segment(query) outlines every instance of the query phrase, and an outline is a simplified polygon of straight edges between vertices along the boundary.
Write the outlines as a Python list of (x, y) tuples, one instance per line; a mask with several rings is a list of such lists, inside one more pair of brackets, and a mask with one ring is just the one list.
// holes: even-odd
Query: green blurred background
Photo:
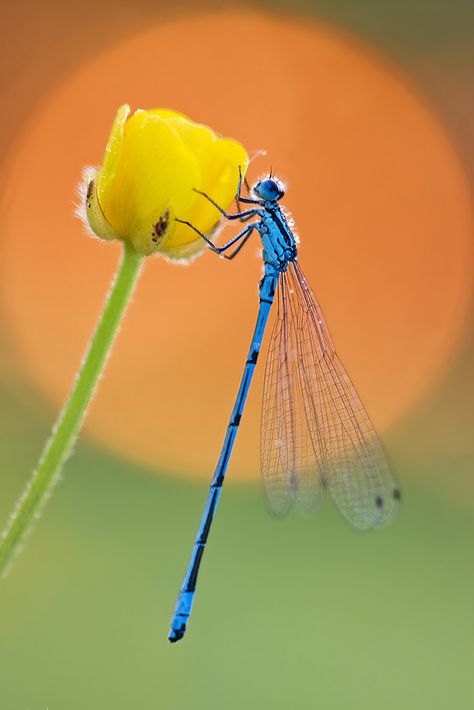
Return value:
[[(225, 491), (209, 547), (189, 634), (183, 643), (171, 647), (166, 639), (168, 624), (208, 486), (173, 477), (165, 470), (158, 476), (102, 451), (84, 438), (66, 467), (64, 479), (9, 578), (0, 586), (0, 708), (7, 710), (83, 710), (241, 708), (423, 709), (470, 708), (474, 706), (474, 587), (473, 554), (474, 533), (472, 404), (474, 391), (474, 315), (472, 311), (444, 373), (421, 402), (386, 434), (386, 442), (402, 483), (404, 498), (400, 519), (391, 528), (366, 535), (353, 533), (329, 504), (314, 521), (291, 515), (284, 522), (271, 519), (264, 507), (259, 486), (231, 486)], [(277, 3), (279, 7), (334, 23), (383, 50), (418, 86), (445, 127), (470, 178), (474, 167), (474, 103), (472, 89), (474, 4), (444, 0), (402, 2), (325, 0), (317, 3)], [(47, 2), (40, 6), (31, 2), (3, 5), (2, 149), (6, 152), (42, 95), (94, 52), (186, 6), (164, 7), (153, 2), (65, 5)], [(1, 520), (6, 518), (42, 448), (54, 414), (12, 364), (15, 357), (6, 329), (2, 341), (0, 397)], [(201, 6), (218, 12), (227, 5), (214, 3)]]

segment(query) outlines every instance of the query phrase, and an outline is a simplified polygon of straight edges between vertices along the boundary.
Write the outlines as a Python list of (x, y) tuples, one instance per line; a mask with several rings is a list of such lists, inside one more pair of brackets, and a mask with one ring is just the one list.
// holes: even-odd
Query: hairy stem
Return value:
[(61, 470), (70, 453), (96, 388), (141, 269), (143, 258), (133, 247), (125, 243), (121, 260), (115, 277), (113, 281), (102, 313), (81, 365), (70, 394), (47, 442), (37, 467), (27, 484), (19, 500), (4, 529), (0, 542), (0, 577), (5, 576), (26, 535), (41, 512), (60, 476)]

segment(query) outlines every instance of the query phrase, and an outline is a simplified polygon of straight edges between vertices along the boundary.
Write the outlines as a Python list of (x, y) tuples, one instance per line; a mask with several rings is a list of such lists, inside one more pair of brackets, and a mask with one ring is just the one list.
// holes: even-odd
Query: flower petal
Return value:
[(89, 175), (86, 189), (85, 200), (85, 215), (88, 225), (94, 234), (99, 235), (104, 240), (117, 239), (117, 235), (103, 213), (98, 196), (96, 183), (96, 179)]
[[(245, 174), (248, 164), (248, 156), (242, 145), (232, 139), (219, 137), (212, 130), (205, 126), (178, 119), (170, 119), (191, 151), (196, 155), (201, 171), (201, 184), (197, 188), (208, 194), (222, 207), (226, 210), (230, 205), (237, 192), (239, 169)], [(221, 217), (219, 212), (207, 199), (197, 194), (197, 198), (189, 210), (186, 219), (207, 235), (215, 228)], [(203, 244), (195, 243), (195, 237), (191, 229), (179, 223), (172, 237), (167, 244), (167, 249), (170, 253), (176, 249), (178, 254), (182, 246), (195, 244), (195, 248), (191, 250), (192, 254), (200, 251)]]
[(105, 152), (103, 163), (97, 176), (97, 195), (101, 205), (107, 204), (110, 192), (111, 191), (122, 156), (124, 129), (130, 110), (129, 104), (123, 104), (118, 110), (114, 120)]
[[(122, 153), (106, 203), (101, 203), (104, 214), (120, 236), (128, 238), (145, 254), (157, 250), (159, 243), (151, 240), (157, 236), (162, 240), (168, 237), (175, 228), (174, 216), (187, 215), (190, 206), (195, 200), (194, 186), (200, 183), (200, 172), (197, 160), (174, 129), (169, 120), (138, 109), (125, 124)], [(159, 222), (162, 226), (165, 219), (167, 228), (158, 235), (154, 228)]]

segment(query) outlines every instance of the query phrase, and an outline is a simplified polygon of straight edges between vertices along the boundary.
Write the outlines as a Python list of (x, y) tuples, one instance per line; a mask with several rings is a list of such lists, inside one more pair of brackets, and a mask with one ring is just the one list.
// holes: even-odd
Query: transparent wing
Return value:
[(261, 465), (266, 494), (270, 508), (278, 515), (285, 513), (293, 498), (301, 509), (309, 512), (315, 508), (320, 499), (322, 476), (321, 464), (316, 456), (306, 414), (305, 397), (299, 372), (298, 311), (295, 307), (294, 296), (288, 282), (287, 272), (280, 274), (277, 288), (278, 312), (270, 343), (265, 374), (262, 414), (261, 437)]
[(317, 465), (317, 472), (313, 482), (317, 484), (320, 479), (329, 490), (340, 511), (353, 526), (360, 529), (366, 529), (389, 523), (398, 511), (400, 496), (398, 487), (383, 449), (372, 424), (352, 383), (337, 355), (320, 308), (297, 262), (290, 262), (286, 284), (291, 295), (292, 322), (296, 323), (297, 369), (308, 429), (310, 433)]

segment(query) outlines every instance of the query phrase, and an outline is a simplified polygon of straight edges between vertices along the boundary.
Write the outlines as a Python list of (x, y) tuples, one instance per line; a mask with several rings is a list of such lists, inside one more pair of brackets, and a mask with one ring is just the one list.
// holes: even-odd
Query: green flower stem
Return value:
[(125, 243), (120, 264), (106, 301), (105, 306), (67, 401), (55, 425), (41, 457), (37, 468), (25, 488), (3, 532), (0, 544), (0, 577), (5, 575), (25, 536), (31, 528), (33, 522), (37, 519), (60, 476), (61, 470), (70, 453), (99, 380), (122, 318), (133, 291), (143, 263), (143, 257), (131, 246)]

